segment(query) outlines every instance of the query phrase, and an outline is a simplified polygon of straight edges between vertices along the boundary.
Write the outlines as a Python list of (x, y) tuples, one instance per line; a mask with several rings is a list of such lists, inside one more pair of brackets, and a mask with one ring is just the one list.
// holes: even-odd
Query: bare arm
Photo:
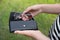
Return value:
[[(32, 16), (34, 16), (38, 14), (39, 13), (48, 13), (55, 14), (53, 13), (58, 14), (60, 13), (60, 4), (39, 4), (37, 5), (31, 6), (26, 9), (22, 14), (22, 19), (25, 21), (29, 19), (25, 14), (25, 13), (29, 13), (27, 12), (31, 13)], [(26, 35), (34, 38), (37, 40), (50, 40), (50, 39), (40, 32), (38, 31), (31, 31), (33, 30), (29, 31), (30, 30), (26, 31), (15, 31), (15, 33), (20, 34)]]
[(38, 30), (28, 30), (22, 31), (16, 30), (18, 31), (13, 32), (17, 34), (21, 34), (34, 38), (34, 40), (50, 40), (50, 38), (46, 36)]
[(48, 13), (53, 14), (59, 14), (60, 12), (60, 4), (39, 4), (31, 6), (27, 8), (26, 8), (22, 14), (23, 19), (22, 17), (23, 20), (28, 20), (28, 17), (24, 14), (27, 13), (31, 13), (32, 16), (34, 16), (38, 14), (39, 13), (46, 13), (50, 14)]
[(43, 4), (41, 5), (42, 9), (42, 12), (47, 13), (54, 13), (59, 14), (60, 12), (60, 4)]

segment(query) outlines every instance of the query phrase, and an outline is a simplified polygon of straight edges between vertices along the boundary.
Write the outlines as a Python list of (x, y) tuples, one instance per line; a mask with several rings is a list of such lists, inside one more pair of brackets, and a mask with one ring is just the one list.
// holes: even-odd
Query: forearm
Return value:
[(43, 34), (44, 33), (39, 32), (38, 34), (34, 35), (33, 36), (34, 39), (37, 40), (49, 40), (51, 39)]
[(50, 13), (55, 14), (53, 13), (58, 14), (60, 13), (60, 4), (41, 4), (40, 7), (41, 5), (41, 9), (43, 13)]

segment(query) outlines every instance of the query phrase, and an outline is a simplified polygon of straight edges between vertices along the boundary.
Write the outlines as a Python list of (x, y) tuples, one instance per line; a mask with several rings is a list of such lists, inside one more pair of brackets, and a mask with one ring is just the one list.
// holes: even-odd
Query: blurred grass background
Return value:
[[(0, 0), (0, 40), (34, 40), (32, 38), (21, 35), (17, 34), (9, 33), (9, 24), (8, 26), (9, 22), (9, 16), (11, 11), (19, 12), (23, 12), (24, 10), (25, 9), (29, 6), (37, 4), (55, 4), (60, 2), (60, 0)], [(46, 14), (42, 13), (44, 14), (39, 14), (39, 15), (34, 17), (38, 25), (39, 30), (47, 36), (48, 36), (49, 30), (52, 24), (56, 18), (57, 15), (51, 14)]]

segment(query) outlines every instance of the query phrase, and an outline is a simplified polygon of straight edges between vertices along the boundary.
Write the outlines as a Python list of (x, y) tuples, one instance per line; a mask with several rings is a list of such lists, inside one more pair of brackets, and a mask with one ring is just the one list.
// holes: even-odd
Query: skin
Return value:
[[(31, 13), (31, 14), (33, 17), (39, 14), (40, 13), (46, 13), (50, 14), (48, 13), (53, 14), (59, 14), (60, 12), (60, 4), (39, 4), (31, 6), (24, 10), (24, 12), (22, 14), (22, 19), (25, 21), (29, 19), (25, 14), (25, 13), (29, 13), (27, 12)], [(38, 30), (34, 31), (35, 30), (27, 30), (21, 31), (17, 30), (13, 33), (20, 34), (21, 34), (34, 38), (36, 40), (50, 40), (50, 38), (49, 38), (42, 33)]]

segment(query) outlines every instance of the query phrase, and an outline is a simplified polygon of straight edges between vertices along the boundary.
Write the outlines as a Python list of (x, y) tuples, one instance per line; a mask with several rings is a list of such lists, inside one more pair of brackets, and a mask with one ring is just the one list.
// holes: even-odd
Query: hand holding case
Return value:
[(16, 12), (11, 12), (9, 20), (9, 28), (10, 32), (13, 32), (17, 30), (37, 30), (38, 28), (36, 23), (34, 19), (33, 18), (27, 21), (23, 21), (22, 19), (15, 19), (17, 15), (18, 16), (21, 14)]

